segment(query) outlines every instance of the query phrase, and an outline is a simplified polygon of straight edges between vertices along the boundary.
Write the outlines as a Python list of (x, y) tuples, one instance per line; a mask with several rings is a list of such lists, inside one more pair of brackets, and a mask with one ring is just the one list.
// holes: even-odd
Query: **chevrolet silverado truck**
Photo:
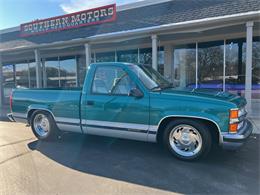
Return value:
[(156, 71), (149, 66), (124, 63), (95, 63), (90, 65), (82, 88), (66, 89), (14, 89), (10, 98), (11, 113), (7, 115), (10, 120), (25, 123), (31, 126), (33, 132), (39, 140), (49, 140), (57, 137), (60, 132), (65, 131), (120, 138), (163, 143), (170, 152), (176, 157), (183, 160), (194, 160), (206, 156), (215, 144), (224, 148), (237, 148), (242, 145), (252, 132), (253, 128), (251, 123), (246, 117), (246, 100), (242, 97), (226, 92), (212, 91), (204, 89), (185, 89), (175, 88)]

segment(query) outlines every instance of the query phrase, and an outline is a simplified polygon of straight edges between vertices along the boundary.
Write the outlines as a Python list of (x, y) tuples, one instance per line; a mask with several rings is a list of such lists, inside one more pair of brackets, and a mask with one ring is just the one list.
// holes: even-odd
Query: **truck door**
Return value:
[(85, 133), (92, 134), (116, 137), (139, 140), (146, 140), (149, 126), (149, 96), (144, 94), (138, 97), (130, 95), (130, 91), (134, 89), (141, 93), (140, 89), (127, 72), (122, 67), (113, 65), (105, 65), (103, 66), (97, 66), (95, 70), (93, 78), (89, 91), (85, 97), (86, 99), (85, 103), (86, 111), (85, 120), (83, 123), (86, 128), (84, 128)]

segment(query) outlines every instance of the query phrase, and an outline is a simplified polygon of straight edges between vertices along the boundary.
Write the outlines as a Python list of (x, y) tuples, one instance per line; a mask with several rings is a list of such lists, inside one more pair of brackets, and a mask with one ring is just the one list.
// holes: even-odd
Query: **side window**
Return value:
[(131, 80), (127, 73), (121, 68), (108, 66), (107, 67), (103, 66), (105, 67), (98, 67), (96, 70), (92, 86), (92, 92), (98, 94), (109, 94), (124, 95), (128, 95), (131, 89), (136, 87), (135, 83)]

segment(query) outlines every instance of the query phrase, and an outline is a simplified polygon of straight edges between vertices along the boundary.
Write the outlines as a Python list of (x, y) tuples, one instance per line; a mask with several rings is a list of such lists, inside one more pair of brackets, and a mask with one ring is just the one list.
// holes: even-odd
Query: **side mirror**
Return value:
[(142, 98), (143, 96), (143, 94), (138, 88), (134, 88), (130, 90), (129, 95), (130, 96), (132, 96), (138, 98)]

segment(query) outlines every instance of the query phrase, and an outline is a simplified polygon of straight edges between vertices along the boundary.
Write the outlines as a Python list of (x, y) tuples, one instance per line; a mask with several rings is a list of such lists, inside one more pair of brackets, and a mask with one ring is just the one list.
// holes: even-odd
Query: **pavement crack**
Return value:
[(4, 164), (6, 162), (17, 158), (27, 154), (31, 152), (32, 151), (29, 151), (21, 153), (9, 158), (2, 161), (0, 161), (0, 165)]
[(29, 139), (20, 140), (15, 142), (7, 143), (9, 144), (4, 144), (0, 145), (0, 147), (3, 147), (16, 144), (21, 143), (27, 141), (33, 140), (36, 138), (31, 137), (33, 138), (27, 138)]

